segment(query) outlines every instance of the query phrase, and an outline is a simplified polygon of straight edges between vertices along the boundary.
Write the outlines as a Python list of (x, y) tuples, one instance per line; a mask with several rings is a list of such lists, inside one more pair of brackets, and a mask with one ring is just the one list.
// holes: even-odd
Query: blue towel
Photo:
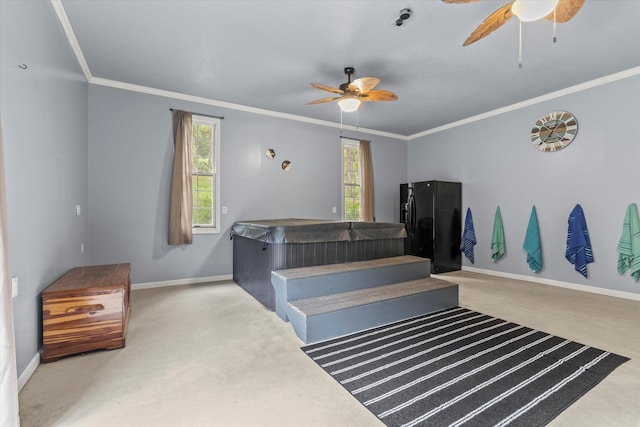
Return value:
[(535, 273), (539, 273), (541, 271), (543, 264), (542, 258), (541, 243), (536, 209), (533, 205), (523, 245), (523, 249), (527, 252), (527, 262), (529, 266)]
[(506, 249), (505, 244), (505, 240), (503, 224), (500, 207), (498, 206), (495, 213), (493, 233), (492, 235), (491, 250), (492, 255), (491, 257), (492, 261), (496, 262), (504, 256)]
[(473, 246), (477, 243), (475, 234), (474, 229), (472, 215), (470, 208), (468, 208), (466, 214), (464, 229), (460, 249), (471, 262), (474, 263), (474, 250)]
[(579, 272), (587, 279), (587, 264), (594, 262), (593, 255), (586, 223), (583, 211), (581, 205), (577, 204), (570, 214), (568, 221), (568, 225), (567, 246), (565, 256), (568, 261), (575, 266), (575, 270)]
[(623, 224), (623, 231), (617, 247), (618, 257), (618, 273), (623, 274), (630, 269), (632, 277), (636, 282), (640, 280), (640, 218), (638, 212), (637, 205), (633, 203), (628, 206)]

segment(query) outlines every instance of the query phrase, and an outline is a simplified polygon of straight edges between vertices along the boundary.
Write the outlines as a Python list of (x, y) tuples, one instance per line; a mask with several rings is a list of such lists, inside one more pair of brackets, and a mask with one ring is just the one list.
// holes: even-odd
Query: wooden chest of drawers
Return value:
[(131, 264), (116, 264), (73, 268), (42, 292), (43, 344), (41, 359), (44, 363), (57, 360), (64, 356), (100, 349), (113, 349), (125, 347), (126, 331), (129, 313), (130, 275)]

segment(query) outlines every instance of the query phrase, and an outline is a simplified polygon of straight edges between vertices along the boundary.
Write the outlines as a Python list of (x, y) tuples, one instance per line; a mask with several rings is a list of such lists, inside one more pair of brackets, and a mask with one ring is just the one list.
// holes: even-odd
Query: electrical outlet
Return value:
[(11, 278), (11, 282), (12, 298), (14, 298), (18, 296), (18, 276), (16, 276)]
[(337, 213), (337, 208), (336, 207), (332, 207), (332, 213)]
[(84, 254), (84, 243), (81, 243), (81, 254)]
[(76, 205), (76, 216), (80, 216), (81, 214), (81, 205)]
[(228, 214), (228, 210), (227, 206), (223, 206), (222, 209), (222, 214), (226, 214), (224, 215)]

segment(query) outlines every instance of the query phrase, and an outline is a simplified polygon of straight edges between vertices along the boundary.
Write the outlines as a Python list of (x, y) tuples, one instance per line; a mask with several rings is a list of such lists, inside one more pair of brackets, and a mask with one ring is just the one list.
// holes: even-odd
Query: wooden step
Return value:
[(421, 279), (384, 285), (289, 302), (289, 318), (296, 333), (303, 342), (310, 343), (328, 339), (413, 317), (458, 305), (458, 285), (439, 279), (430, 277)]
[(271, 280), (275, 291), (275, 310), (277, 315), (284, 320), (288, 321), (289, 302), (347, 292), (394, 283), (426, 278), (430, 276), (430, 259), (413, 256), (400, 256), (364, 261), (306, 267), (273, 271)]

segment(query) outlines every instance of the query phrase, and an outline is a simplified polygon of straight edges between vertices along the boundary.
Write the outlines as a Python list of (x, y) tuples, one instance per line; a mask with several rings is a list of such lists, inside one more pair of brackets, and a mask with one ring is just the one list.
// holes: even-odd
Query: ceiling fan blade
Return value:
[[(573, 18), (578, 12), (584, 4), (584, 0), (559, 0), (556, 6), (555, 11), (555, 21), (559, 23), (565, 23)], [(554, 21), (554, 14), (553, 12), (545, 17), (547, 20)]]
[(324, 98), (308, 102), (307, 105), (312, 105), (324, 103), (333, 101), (341, 99), (343, 97), (327, 97), (329, 98)]
[(385, 90), (372, 90), (367, 93), (358, 97), (363, 101), (394, 101), (398, 99), (397, 95), (391, 91)]
[(365, 94), (371, 90), (378, 85), (381, 79), (374, 77), (362, 77), (364, 78), (359, 78), (350, 83), (348, 87), (350, 91), (358, 92), (360, 94)]
[(458, 4), (474, 2), (480, 1), (482, 0), (442, 0), (443, 2), (453, 4)]
[(318, 89), (324, 90), (330, 92), (339, 94), (343, 94), (344, 93), (343, 90), (320, 84), (316, 83), (311, 83), (311, 87), (312, 86)]
[(513, 1), (498, 9), (483, 21), (470, 35), (462, 45), (466, 46), (475, 42), (487, 36), (505, 24), (513, 15), (511, 8), (513, 3)]

